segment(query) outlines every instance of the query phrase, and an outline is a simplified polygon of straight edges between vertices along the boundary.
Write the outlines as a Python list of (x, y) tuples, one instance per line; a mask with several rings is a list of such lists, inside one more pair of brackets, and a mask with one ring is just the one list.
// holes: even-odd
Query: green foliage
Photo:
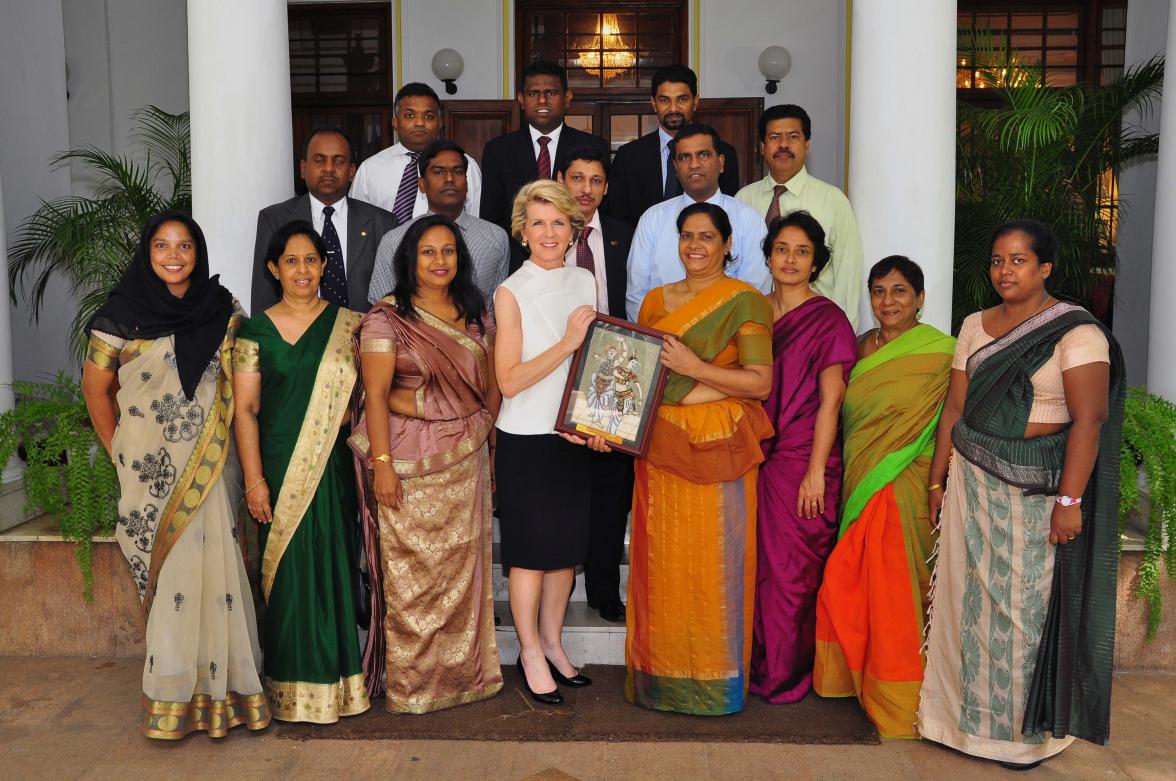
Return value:
[(976, 93), (991, 97), (981, 105), (965, 100), (958, 101), (957, 190), (954, 270), (953, 331), (967, 314), (1000, 302), (989, 280), (989, 238), (993, 228), (1012, 219), (1033, 218), (1052, 226), (1060, 246), (1050, 285), (1053, 295), (1087, 304), (1096, 272), (1115, 268), (1117, 260), (1113, 237), (1114, 210), (1105, 207), (1110, 176), (1126, 165), (1157, 153), (1158, 137), (1122, 123), (1128, 109), (1150, 109), (1161, 95), (1164, 64), (1162, 56), (1126, 71), (1114, 83), (1104, 86), (1081, 85), (1052, 88), (1040, 68), (1022, 65), (1008, 49), (994, 48), (990, 36), (978, 35), (964, 58), (977, 65)]
[(171, 114), (150, 105), (135, 112), (136, 128), (132, 135), (138, 155), (115, 155), (92, 146), (61, 152), (50, 161), (54, 166), (79, 165), (94, 189), (91, 197), (67, 196), (45, 202), (18, 227), (9, 253), (10, 294), (16, 302), (18, 284), (31, 277), (32, 318), (39, 319), (47, 286), (55, 275), (65, 276), (79, 304), (71, 329), (71, 345), (80, 362), (85, 352), (85, 325), (119, 280), (138, 245), (140, 231), (152, 215), (169, 208), (191, 213), (191, 188), (189, 114)]
[(1127, 514), (1138, 507), (1140, 497), (1136, 471), (1142, 466), (1150, 504), (1150, 515), (1136, 593), (1149, 604), (1148, 637), (1153, 637), (1160, 621), (1162, 602), (1161, 579), (1161, 562), (1165, 563), (1170, 578), (1176, 578), (1176, 503), (1176, 405), (1161, 397), (1149, 393), (1143, 388), (1131, 388), (1126, 402), (1122, 435), (1120, 526), (1124, 523)]
[(59, 520), (64, 538), (78, 543), (76, 554), (83, 573), (86, 600), (92, 599), (92, 574), (90, 566), (93, 536), (110, 534), (116, 517), (119, 491), (116, 472), (91, 425), (78, 382), (62, 371), (51, 383), (14, 382), (12, 387), (18, 399), (14, 409), (0, 413), (0, 463), (5, 463), (23, 446), (27, 466), (23, 478), (26, 495), (26, 509), (51, 514)]

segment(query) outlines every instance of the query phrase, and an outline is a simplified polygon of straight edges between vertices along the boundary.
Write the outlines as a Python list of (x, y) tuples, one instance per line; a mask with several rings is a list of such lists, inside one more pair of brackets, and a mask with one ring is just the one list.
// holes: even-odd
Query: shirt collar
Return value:
[(668, 144), (670, 144), (675, 138), (671, 136), (659, 125), (658, 130), (660, 145), (660, 149), (665, 150)]
[[(811, 177), (807, 172), (807, 168), (803, 166), (785, 185), (790, 193), (800, 196)], [(763, 181), (765, 192), (770, 193), (777, 184), (769, 172)]]
[(585, 227), (590, 227), (599, 234), (601, 230), (600, 210), (597, 208), (593, 215), (592, 219), (586, 223)]
[[(718, 188), (715, 193), (704, 202), (723, 206), (724, 193)], [(679, 211), (687, 206), (697, 202), (687, 193), (684, 192), (676, 197), (682, 205)]]
[[(467, 210), (463, 208), (457, 217), (454, 222), (460, 226), (467, 227), (472, 219)], [(426, 215), (434, 215), (437, 213), (430, 209), (425, 212)]]
[(558, 127), (546, 134), (542, 133), (534, 127), (528, 124), (531, 139), (533, 143), (537, 144), (540, 136), (546, 135), (550, 138), (552, 142), (558, 146), (560, 135), (565, 124), (561, 123)]
[[(312, 217), (316, 220), (321, 219), (323, 210), (326, 206), (314, 196), (308, 193), (309, 201), (310, 199)], [(333, 204), (334, 212), (332, 216), (332, 220), (339, 218), (345, 217), (347, 212), (347, 197), (345, 196)]]

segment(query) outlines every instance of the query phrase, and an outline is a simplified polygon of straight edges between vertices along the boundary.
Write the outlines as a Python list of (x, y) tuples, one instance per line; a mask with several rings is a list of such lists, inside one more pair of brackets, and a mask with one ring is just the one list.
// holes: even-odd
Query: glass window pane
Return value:
[(572, 67), (568, 69), (568, 80), (570, 89), (599, 87), (601, 86), (599, 76), (590, 73), (582, 67)]
[(614, 151), (624, 144), (635, 139), (639, 136), (639, 117), (635, 115), (611, 115), (609, 124), (611, 144)]
[(570, 126), (585, 132), (593, 133), (593, 117), (590, 115), (574, 115), (570, 114), (565, 116), (565, 123)]
[(601, 19), (600, 14), (571, 13), (566, 16), (567, 26), (568, 35), (585, 33), (592, 34), (600, 33), (600, 23)]

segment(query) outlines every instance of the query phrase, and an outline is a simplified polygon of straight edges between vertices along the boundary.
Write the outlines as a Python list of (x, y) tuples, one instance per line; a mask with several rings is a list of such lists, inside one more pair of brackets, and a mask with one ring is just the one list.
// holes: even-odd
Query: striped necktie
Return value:
[(419, 175), (417, 165), (419, 154), (415, 152), (407, 152), (408, 159), (403, 172), (392, 211), (400, 225), (406, 224), (412, 217), (418, 191)]
[(780, 199), (788, 187), (778, 184), (773, 187), (772, 199), (765, 217), (766, 224), (770, 226), (773, 220), (781, 216)]
[(552, 179), (552, 174), (551, 161), (548, 147), (552, 138), (542, 135), (537, 139), (540, 149), (537, 160), (537, 177), (540, 179)]

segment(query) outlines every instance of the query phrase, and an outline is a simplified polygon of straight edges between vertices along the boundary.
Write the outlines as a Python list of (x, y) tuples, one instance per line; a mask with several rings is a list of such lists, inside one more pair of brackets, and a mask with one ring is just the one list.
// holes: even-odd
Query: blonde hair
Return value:
[(532, 203), (549, 203), (566, 216), (569, 220), (573, 229), (571, 241), (574, 244), (585, 225), (584, 217), (579, 205), (565, 186), (553, 180), (539, 179), (524, 185), (516, 195), (512, 205), (511, 222), (511, 234), (520, 241), (525, 221), (526, 207)]

